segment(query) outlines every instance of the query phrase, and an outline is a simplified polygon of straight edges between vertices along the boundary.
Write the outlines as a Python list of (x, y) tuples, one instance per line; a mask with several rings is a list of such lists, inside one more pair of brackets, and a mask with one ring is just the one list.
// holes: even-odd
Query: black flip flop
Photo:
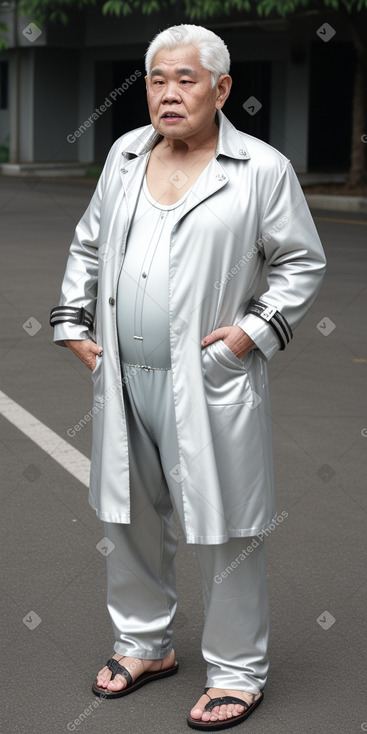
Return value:
[(97, 696), (107, 699), (115, 699), (129, 694), (146, 684), (155, 680), (171, 676), (177, 673), (179, 666), (177, 662), (169, 669), (144, 673), (134, 681), (133, 680), (128, 670), (117, 662), (113, 657), (107, 661), (106, 665), (112, 672), (111, 680), (113, 680), (116, 675), (119, 674), (126, 678), (127, 684), (125, 688), (116, 692), (97, 686), (96, 679), (92, 686), (93, 693)]
[(187, 719), (187, 723), (191, 728), (199, 730), (216, 731), (232, 727), (243, 722), (263, 700), (264, 694), (262, 691), (260, 697), (251, 704), (248, 704), (241, 699), (230, 696), (219, 697), (212, 699), (209, 696), (207, 692), (208, 688), (203, 691), (210, 699), (206, 705), (204, 711), (212, 711), (215, 706), (219, 706), (223, 704), (229, 704), (231, 703), (238, 704), (245, 707), (245, 711), (242, 713), (225, 720), (217, 721), (216, 722), (210, 721), (206, 722), (194, 719), (190, 715)]

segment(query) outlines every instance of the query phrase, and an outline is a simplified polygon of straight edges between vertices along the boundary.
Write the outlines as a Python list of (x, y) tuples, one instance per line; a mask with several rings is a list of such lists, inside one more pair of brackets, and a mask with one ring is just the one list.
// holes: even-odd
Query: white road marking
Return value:
[(35, 417), (10, 398), (0, 390), (0, 414), (2, 415), (35, 443), (50, 456), (84, 485), (89, 487), (90, 460)]

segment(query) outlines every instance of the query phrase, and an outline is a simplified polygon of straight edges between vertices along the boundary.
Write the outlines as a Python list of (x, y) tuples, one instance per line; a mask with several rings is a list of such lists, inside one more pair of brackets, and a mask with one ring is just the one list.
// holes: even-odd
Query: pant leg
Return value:
[[(195, 545), (202, 578), (206, 616), (202, 644), (202, 653), (208, 664), (207, 686), (242, 690), (257, 693), (265, 686), (268, 669), (267, 651), (269, 626), (264, 553), (264, 541), (251, 538), (234, 538), (221, 545)], [(149, 422), (156, 438), (167, 483), (184, 532), (186, 532), (184, 500), (182, 496), (180, 482), (176, 482), (170, 471), (178, 461), (178, 451), (172, 387), (172, 376), (169, 372), (157, 378), (153, 373), (146, 375), (145, 385), (150, 385)], [(252, 552), (242, 553), (251, 544)], [(220, 574), (229, 567), (225, 579)]]
[(157, 659), (166, 656), (172, 648), (173, 620), (177, 605), (174, 560), (178, 542), (171, 518), (173, 507), (163, 474), (158, 450), (141, 417), (136, 403), (139, 399), (139, 380), (146, 376), (138, 372), (127, 384), (127, 393), (125, 397), (128, 431), (131, 484), (131, 524), (105, 523), (105, 534), (116, 546), (107, 558), (107, 604), (115, 635), (115, 651), (121, 654), (148, 659)]
[[(247, 691), (255, 694), (264, 688), (269, 667), (267, 651), (269, 630), (269, 622), (264, 553), (264, 541), (257, 538), (234, 538), (223, 544), (217, 545), (197, 545), (196, 549), (203, 585), (203, 592), (205, 612), (205, 622), (202, 643), (202, 654), (207, 663), (207, 687), (213, 687)], [(244, 557), (243, 550), (251, 545), (255, 548)]]

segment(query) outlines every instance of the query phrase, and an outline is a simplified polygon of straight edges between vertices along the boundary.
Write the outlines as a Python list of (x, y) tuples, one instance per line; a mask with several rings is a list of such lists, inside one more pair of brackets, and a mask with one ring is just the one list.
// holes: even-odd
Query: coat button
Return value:
[(115, 299), (112, 297), (110, 297), (109, 300), (109, 304), (112, 306), (116, 305), (115, 304)]

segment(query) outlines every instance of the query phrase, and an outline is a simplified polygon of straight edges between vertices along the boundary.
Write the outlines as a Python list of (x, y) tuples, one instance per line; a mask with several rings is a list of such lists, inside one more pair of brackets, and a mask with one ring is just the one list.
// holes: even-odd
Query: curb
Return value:
[[(99, 178), (85, 177), (85, 169), (79, 164), (71, 164), (69, 169), (65, 169), (64, 163), (54, 168), (53, 174), (49, 169), (50, 164), (44, 164), (36, 168), (33, 163), (28, 166), (23, 164), (21, 170), (18, 165), (5, 164), (0, 164), (0, 178), (17, 178), (25, 180), (30, 179), (34, 182), (35, 180), (42, 181), (48, 181), (51, 177), (54, 181), (95, 185)], [(367, 198), (358, 196), (346, 196), (315, 194), (308, 194), (304, 192), (304, 194), (310, 210), (324, 210), (351, 213), (367, 214)]]
[(5, 177), (34, 178), (50, 178), (55, 179), (61, 176), (71, 177), (76, 176), (84, 177), (88, 166), (87, 164), (76, 164), (72, 163), (68, 164), (61, 163), (27, 164), (16, 164), (4, 163), (0, 165), (0, 174)]
[(305, 197), (310, 209), (338, 211), (354, 213), (367, 214), (367, 198), (355, 196), (346, 197), (342, 196), (305, 194)]

